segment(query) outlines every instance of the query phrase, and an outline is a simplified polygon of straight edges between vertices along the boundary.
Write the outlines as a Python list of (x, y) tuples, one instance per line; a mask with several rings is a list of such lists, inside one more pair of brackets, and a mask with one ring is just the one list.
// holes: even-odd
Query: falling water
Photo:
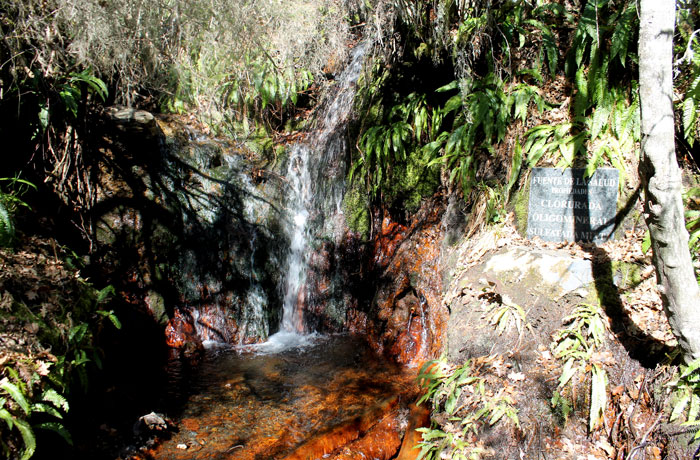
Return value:
[(293, 146), (290, 153), (287, 176), (290, 186), (290, 196), (287, 204), (291, 222), (289, 226), (290, 249), (287, 261), (287, 274), (284, 288), (283, 317), (280, 329), (282, 333), (305, 333), (301, 309), (304, 303), (304, 288), (307, 274), (309, 254), (309, 242), (313, 232), (333, 221), (332, 214), (339, 214), (344, 189), (345, 167), (345, 149), (344, 128), (351, 113), (357, 82), (362, 68), (363, 60), (368, 44), (364, 42), (353, 49), (351, 62), (337, 80), (337, 88), (322, 110), (316, 129), (311, 132), (304, 143)]
[(292, 192), (288, 204), (292, 218), (290, 233), (290, 250), (287, 262), (287, 274), (285, 285), (283, 304), (283, 316), (281, 330), (289, 332), (303, 332), (303, 325), (298, 308), (303, 301), (300, 297), (305, 281), (308, 261), (307, 252), (309, 233), (307, 223), (309, 216), (310, 203), (312, 196), (309, 166), (310, 146), (297, 144), (292, 148), (287, 176), (291, 186)]

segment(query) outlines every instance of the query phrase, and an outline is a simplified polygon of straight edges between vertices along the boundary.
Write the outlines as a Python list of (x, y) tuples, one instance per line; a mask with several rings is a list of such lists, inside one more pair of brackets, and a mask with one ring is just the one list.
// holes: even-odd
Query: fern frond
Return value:
[(683, 129), (686, 139), (692, 147), (695, 136), (695, 126), (697, 118), (698, 104), (692, 96), (688, 96), (683, 102)]
[(636, 29), (635, 21), (637, 17), (635, 3), (631, 2), (622, 13), (619, 18), (611, 39), (610, 57), (612, 61), (618, 56), (622, 66), (625, 68), (629, 46), (633, 38), (633, 34)]
[(2, 200), (0, 200), (0, 247), (6, 246), (10, 245), (15, 235), (15, 230), (13, 221), (11, 216), (9, 212), (5, 206)]

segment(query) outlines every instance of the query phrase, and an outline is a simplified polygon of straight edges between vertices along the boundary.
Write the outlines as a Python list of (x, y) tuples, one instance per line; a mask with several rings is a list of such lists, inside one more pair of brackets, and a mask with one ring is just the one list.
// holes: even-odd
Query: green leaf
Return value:
[(79, 92), (74, 88), (68, 87), (64, 87), (64, 89), (58, 93), (67, 110), (75, 117), (77, 116), (78, 106)]
[(2, 380), (4, 381), (0, 381), (0, 388), (4, 389), (12, 398), (22, 409), (28, 416), (31, 412), (31, 408), (21, 390), (14, 384), (5, 379)]
[(112, 285), (109, 285), (104, 288), (98, 291), (97, 294), (96, 303), (98, 304), (102, 303), (106, 300), (107, 300), (109, 296), (114, 295), (116, 291)]
[(45, 402), (49, 402), (55, 406), (55, 407), (59, 408), (65, 412), (69, 411), (69, 404), (66, 398), (53, 389), (49, 388), (42, 393), (41, 399)]
[(564, 387), (569, 381), (576, 373), (578, 371), (578, 367), (574, 367), (574, 362), (575, 362), (574, 358), (570, 358), (565, 364), (562, 369), (562, 373), (559, 379), (559, 388)]
[(55, 422), (45, 422), (34, 425), (35, 428), (52, 431), (60, 435), (69, 445), (73, 445), (72, 437), (68, 431), (61, 423)]
[(552, 32), (548, 29), (543, 30), (542, 38), (543, 44), (546, 51), (547, 59), (549, 65), (550, 75), (553, 76), (556, 74), (556, 70), (558, 62), (558, 48), (556, 44), (556, 40)]
[(15, 230), (14, 223), (11, 216), (4, 203), (0, 199), (0, 246), (10, 246), (15, 236)]
[(88, 325), (85, 323), (80, 323), (70, 329), (69, 334), (68, 340), (75, 343), (80, 343), (84, 337), (88, 330)]
[(698, 416), (700, 412), (700, 397), (697, 393), (693, 393), (691, 397), (690, 404), (688, 412), (687, 420), (692, 421), (697, 420)]
[(45, 131), (49, 124), (49, 111), (47, 106), (41, 103), (38, 115), (38, 117), (39, 121), (42, 132)]
[(453, 80), (453, 81), (435, 90), (437, 92), (445, 92), (453, 90), (458, 88), (459, 84), (457, 80)]
[[(117, 329), (121, 329), (121, 323), (116, 315), (115, 315), (113, 310), (107, 311), (101, 310), (97, 310), (96, 314), (97, 313), (104, 317), (108, 318), (115, 327)], [(350, 176), (350, 181), (352, 177), (352, 173)]]
[(583, 116), (589, 105), (589, 86), (585, 71), (585, 67), (580, 67), (577, 71), (575, 77), (575, 82), (577, 93), (575, 96), (574, 107), (574, 116)]
[(611, 59), (614, 59), (619, 56), (620, 63), (623, 67), (626, 65), (627, 51), (632, 40), (632, 35), (635, 28), (633, 23), (636, 16), (636, 6), (634, 2), (630, 2), (620, 17), (618, 21), (612, 36), (610, 54)]
[(455, 388), (448, 396), (445, 405), (445, 410), (447, 414), (452, 415), (456, 409), (456, 405), (458, 401), (461, 394), (461, 388)]
[(506, 198), (508, 198), (513, 187), (518, 179), (522, 165), (522, 159), (523, 157), (522, 148), (519, 141), (519, 138), (516, 138), (513, 156), (511, 164), (510, 175), (506, 188)]
[(595, 141), (598, 137), (603, 129), (606, 125), (610, 116), (610, 111), (606, 105), (602, 105), (602, 104), (597, 106), (593, 114), (590, 140)]
[(39, 402), (32, 405), (32, 412), (45, 413), (62, 420), (63, 416), (55, 407), (48, 404)]
[(692, 427), (693, 430), (696, 430), (692, 442), (694, 442), (700, 439), (700, 421), (698, 420), (694, 420), (696, 421), (692, 421), (684, 422), (684, 423), (680, 425), (686, 427)]
[(698, 370), (699, 368), (700, 370), (700, 359), (699, 359), (692, 362), (688, 365), (683, 367), (682, 370), (680, 377), (681, 378), (683, 379), (688, 377)]
[(68, 80), (72, 83), (77, 83), (82, 82), (87, 84), (89, 89), (96, 93), (102, 100), (104, 102), (108, 95), (108, 91), (107, 86), (105, 82), (99, 78), (91, 74), (91, 72), (89, 69), (78, 73), (71, 73), (71, 78)]
[(650, 232), (647, 230), (645, 234), (644, 238), (642, 242), (642, 246), (641, 248), (643, 253), (646, 254), (650, 248), (651, 246), (651, 239)]
[(36, 449), (36, 441), (34, 433), (30, 425), (26, 421), (17, 419), (15, 421), (15, 425), (20, 432), (24, 442), (24, 449), (22, 453), (21, 460), (28, 460), (34, 453)]
[(457, 95), (453, 96), (446, 102), (441, 111), (442, 115), (455, 111), (462, 109), (463, 104), (461, 95)]
[(505, 414), (505, 407), (502, 405), (498, 405), (493, 411), (489, 420), (489, 422), (488, 420), (489, 425), (493, 425), (499, 421)]
[(674, 403), (672, 412), (669, 418), (669, 422), (672, 422), (678, 419), (684, 412), (690, 401), (690, 394), (686, 393), (676, 402)]
[(590, 178), (593, 174), (599, 165), (602, 157), (605, 152), (609, 150), (607, 145), (603, 144), (595, 151), (592, 157), (588, 159), (584, 173), (584, 178)]
[(10, 412), (5, 409), (1, 407), (0, 408), (0, 420), (4, 420), (6, 423), (9, 429), (12, 429), (14, 425), (15, 418)]
[(590, 37), (595, 41), (598, 42), (597, 23), (597, 14), (595, 0), (587, 2), (587, 3), (582, 14), (579, 27), (583, 29), (587, 34)]
[(685, 138), (690, 140), (694, 138), (695, 132), (695, 121), (697, 117), (697, 106), (695, 101), (692, 96), (688, 96), (683, 103), (683, 130), (685, 134)]

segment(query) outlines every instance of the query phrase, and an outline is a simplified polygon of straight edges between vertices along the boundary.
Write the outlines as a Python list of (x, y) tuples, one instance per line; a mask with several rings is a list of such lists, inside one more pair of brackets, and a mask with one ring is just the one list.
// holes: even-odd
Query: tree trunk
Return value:
[(682, 186), (680, 169), (676, 160), (674, 140), (673, 81), (672, 77), (673, 39), (675, 20), (675, 0), (641, 0), (640, 5), (641, 14), (639, 44), (639, 79), (641, 104), (642, 160), (640, 166), (640, 173), (645, 189), (645, 216), (650, 232), (657, 278), (665, 310), (673, 332), (677, 338), (687, 362), (700, 358), (700, 294), (688, 247), (688, 233), (685, 228), (683, 205), (681, 195)]

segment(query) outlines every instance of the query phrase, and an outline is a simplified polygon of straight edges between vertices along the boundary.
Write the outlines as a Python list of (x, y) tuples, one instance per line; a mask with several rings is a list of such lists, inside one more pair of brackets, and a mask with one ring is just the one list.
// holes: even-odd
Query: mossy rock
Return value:
[(390, 180), (383, 187), (386, 197), (393, 207), (400, 207), (408, 214), (413, 214), (420, 208), (421, 200), (432, 195), (440, 184), (440, 172), (438, 166), (430, 167), (426, 166), (430, 160), (429, 155), (419, 150), (408, 156), (405, 162), (394, 164)]
[(369, 207), (369, 200), (366, 194), (356, 182), (346, 193), (343, 200), (343, 211), (346, 217), (348, 226), (352, 231), (360, 234), (363, 240), (369, 239), (371, 217)]
[(527, 174), (524, 181), (524, 187), (521, 188), (515, 191), (511, 200), (511, 206), (516, 218), (516, 229), (521, 236), (525, 237), (527, 229), (527, 224), (529, 208), (529, 197), (530, 187), (529, 174)]

